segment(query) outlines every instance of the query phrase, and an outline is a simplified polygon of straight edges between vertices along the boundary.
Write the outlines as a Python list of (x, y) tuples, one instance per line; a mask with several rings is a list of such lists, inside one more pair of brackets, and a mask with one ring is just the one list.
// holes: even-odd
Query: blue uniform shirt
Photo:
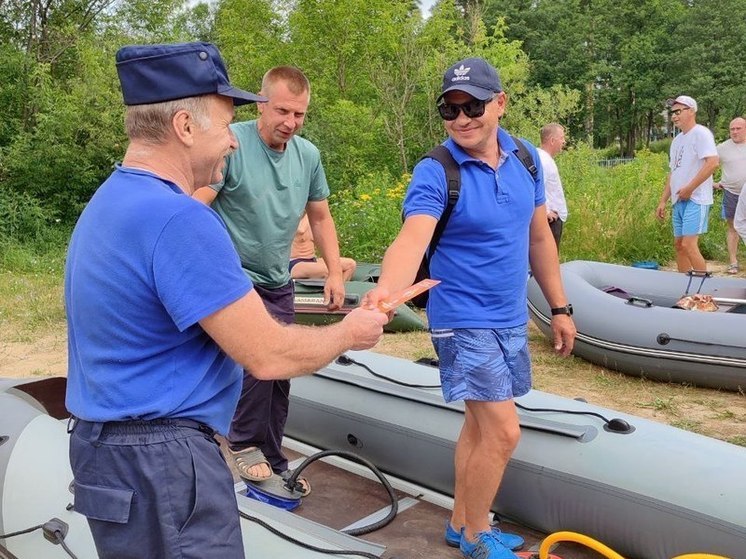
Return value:
[[(508, 133), (498, 128), (498, 140), (501, 150), (501, 158), (496, 171), (485, 163), (470, 156), (449, 138), (444, 143), (460, 166), (461, 178), (460, 196), (430, 263), (431, 278), (442, 281), (430, 293), (427, 309), (430, 328), (506, 328), (525, 324), (528, 319), (526, 299), (528, 267), (529, 229), (534, 210), (545, 202), (543, 176), (536, 149), (525, 141), (539, 171), (535, 181), (517, 156), (517, 147)], [(438, 161), (427, 158), (417, 164), (404, 201), (404, 218), (414, 215), (429, 215), (439, 219), (447, 204), (445, 171)]]
[(147, 172), (120, 166), (98, 189), (78, 220), (68, 249), (65, 278), (65, 297), (68, 326), (69, 369), (66, 405), (72, 414), (88, 421), (118, 421), (134, 419), (188, 418), (205, 423), (222, 433), (227, 432), (241, 390), (242, 370), (201, 328), (198, 321), (244, 296), (253, 286), (242, 270), (239, 259), (221, 219), (208, 207), (184, 194), (176, 185)]

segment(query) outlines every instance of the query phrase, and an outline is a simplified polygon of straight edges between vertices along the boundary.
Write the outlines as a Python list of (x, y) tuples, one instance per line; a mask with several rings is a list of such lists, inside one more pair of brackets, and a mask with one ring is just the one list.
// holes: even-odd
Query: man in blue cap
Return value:
[(118, 50), (116, 61), (126, 108), (125, 125), (130, 142), (122, 162), (96, 192), (77, 222), (69, 247), (65, 275), (65, 294), (69, 339), (69, 367), (66, 404), (72, 415), (70, 448), (76, 511), (87, 517), (100, 558), (245, 557), (232, 478), (213, 434), (227, 432), (242, 387), (242, 367), (250, 368), (259, 379), (287, 378), (316, 371), (345, 350), (369, 348), (381, 337), (385, 314), (360, 308), (342, 322), (324, 329), (282, 325), (269, 315), (243, 269), (224, 224), (213, 210), (190, 197), (197, 186), (221, 180), (224, 157), (239, 146), (229, 127), (236, 106), (265, 99), (231, 86), (218, 50), (207, 42), (163, 45), (129, 46)]
[[(520, 430), (513, 398), (526, 394), (531, 386), (530, 359), (528, 350), (526, 281), (529, 265), (552, 309), (555, 351), (568, 356), (573, 346), (575, 330), (561, 281), (556, 246), (546, 218), (544, 186), (540, 168), (534, 175), (521, 160), (519, 142), (498, 126), (508, 101), (495, 68), (482, 58), (468, 58), (453, 65), (445, 74), (437, 108), (449, 137), (443, 144), (459, 167), (461, 190), (435, 250), (429, 254), (430, 275), (441, 282), (430, 294), (427, 309), (433, 344), (439, 357), (442, 389), (446, 401), (465, 400), (465, 420), (456, 447), (453, 516), (446, 522), (445, 543), (459, 547), (464, 556), (476, 559), (515, 559), (512, 549), (520, 548), (524, 541), (517, 535), (504, 533), (489, 524), (488, 515), (509, 459), (518, 442)], [(385, 254), (377, 287), (367, 294), (364, 302), (373, 305), (412, 283), (420, 262), (450, 201), (444, 166), (434, 159), (425, 158), (415, 167), (404, 203), (405, 221), (399, 234)], [(541, 166), (534, 146), (527, 148), (535, 170)]]

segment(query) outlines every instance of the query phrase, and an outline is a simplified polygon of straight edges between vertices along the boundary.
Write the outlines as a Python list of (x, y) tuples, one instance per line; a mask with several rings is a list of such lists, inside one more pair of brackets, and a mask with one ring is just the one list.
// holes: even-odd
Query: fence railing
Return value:
[(612, 167), (630, 162), (635, 158), (631, 157), (620, 157), (618, 158), (601, 159), (597, 161), (598, 165), (605, 167)]

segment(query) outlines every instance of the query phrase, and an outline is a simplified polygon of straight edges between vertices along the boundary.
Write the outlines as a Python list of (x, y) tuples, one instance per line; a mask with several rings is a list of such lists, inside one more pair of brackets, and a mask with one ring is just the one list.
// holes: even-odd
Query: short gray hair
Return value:
[(553, 136), (564, 130), (564, 127), (558, 123), (550, 123), (541, 128), (540, 133), (540, 138), (542, 143), (546, 142)]
[(210, 128), (208, 95), (201, 96), (185, 98), (158, 103), (127, 106), (125, 116), (125, 128), (129, 139), (143, 141), (148, 143), (157, 144), (163, 143), (167, 139), (174, 115), (181, 110), (187, 111), (202, 130)]

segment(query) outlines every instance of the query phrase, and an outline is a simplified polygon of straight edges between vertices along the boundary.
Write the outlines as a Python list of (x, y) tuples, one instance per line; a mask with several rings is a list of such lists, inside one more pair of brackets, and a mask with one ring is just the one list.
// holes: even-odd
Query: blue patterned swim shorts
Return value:
[(505, 401), (525, 394), (531, 389), (531, 369), (527, 333), (527, 325), (517, 327), (500, 329), (435, 329), (431, 331), (431, 338), (440, 362), (440, 373), (443, 395), (446, 402), (459, 400), (494, 401)]

